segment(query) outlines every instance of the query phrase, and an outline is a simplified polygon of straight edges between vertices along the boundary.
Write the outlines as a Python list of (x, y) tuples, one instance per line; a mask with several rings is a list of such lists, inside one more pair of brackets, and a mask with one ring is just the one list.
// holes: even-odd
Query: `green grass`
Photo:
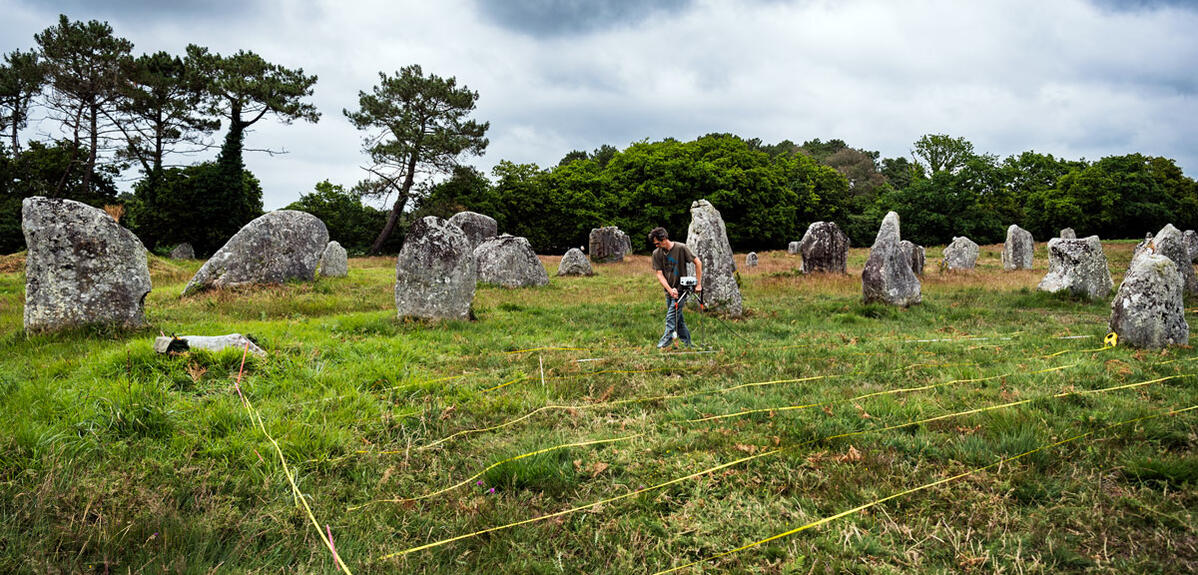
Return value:
[[(1116, 391), (1109, 387), (1198, 372), (1198, 355), (1189, 347), (1152, 351), (1103, 347), (1109, 304), (1036, 292), (1047, 266), (1041, 245), (1035, 270), (1003, 273), (996, 246), (984, 246), (977, 271), (938, 274), (938, 248), (929, 248), (923, 305), (902, 309), (860, 303), (860, 271), (867, 250), (852, 250), (848, 276), (804, 276), (785, 252), (762, 252), (760, 268), (740, 270), (747, 317), (731, 321), (691, 312), (687, 321), (703, 353), (657, 353), (662, 301), (645, 257), (598, 267), (594, 278), (553, 278), (549, 286), (519, 291), (480, 285), (473, 323), (426, 323), (395, 319), (393, 258), (354, 259), (348, 277), (179, 298), (199, 262), (151, 261), (154, 290), (146, 300), (148, 327), (133, 331), (91, 328), (27, 337), (21, 329), (24, 275), (0, 272), (0, 465), (0, 573), (329, 573), (338, 570), (291, 489), (274, 445), (247, 412), (233, 387), (243, 359), (236, 351), (163, 356), (151, 350), (156, 335), (246, 333), (269, 353), (247, 359), (242, 386), (318, 521), (331, 527), (338, 551), (354, 573), (650, 573), (717, 555), (841, 512), (973, 470), (965, 477), (909, 493), (817, 527), (684, 569), (682, 573), (1183, 573), (1198, 570), (1198, 410), (1164, 417), (1165, 411), (1198, 405), (1198, 378), (1188, 376)], [(1134, 241), (1106, 245), (1116, 283), (1129, 260)], [(527, 520), (524, 524), (389, 558), (412, 547)]]

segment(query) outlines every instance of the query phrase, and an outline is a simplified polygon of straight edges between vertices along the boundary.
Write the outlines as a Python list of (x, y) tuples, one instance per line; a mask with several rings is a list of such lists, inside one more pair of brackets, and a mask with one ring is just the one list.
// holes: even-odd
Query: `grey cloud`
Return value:
[(476, 5), (482, 16), (501, 27), (535, 37), (554, 37), (600, 31), (616, 26), (632, 24), (665, 13), (680, 13), (693, 6), (693, 0), (619, 0), (597, 1), (575, 0), (522, 0), (500, 1), (477, 0)]

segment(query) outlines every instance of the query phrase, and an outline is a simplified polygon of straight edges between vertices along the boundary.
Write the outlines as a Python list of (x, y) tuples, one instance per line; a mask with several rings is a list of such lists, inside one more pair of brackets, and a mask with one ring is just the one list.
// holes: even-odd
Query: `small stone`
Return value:
[(170, 259), (180, 260), (191, 259), (195, 259), (195, 254), (193, 246), (189, 243), (185, 242), (180, 244), (179, 244), (173, 248), (169, 255)]
[(911, 269), (915, 275), (922, 277), (925, 266), (926, 260), (926, 251), (924, 247), (913, 243), (907, 240), (902, 240), (900, 244), (906, 253), (911, 265)]
[(549, 284), (548, 273), (533, 250), (529, 241), (525, 238), (505, 234), (485, 241), (476, 248), (474, 253), (477, 269), (478, 281), (510, 288), (540, 286)]
[(788, 255), (797, 255), (800, 253), (800, 249), (801, 243), (797, 241), (793, 241), (788, 244), (787, 251)]
[(1073, 228), (1065, 228), (1061, 230), (1059, 235), (1060, 239), (1077, 239), (1077, 235)]
[(578, 248), (570, 248), (563, 257), (556, 273), (557, 276), (590, 276), (594, 274), (592, 266), (584, 253)]
[(497, 221), (489, 216), (471, 211), (464, 211), (455, 214), (448, 219), (448, 223), (455, 225), (464, 232), (471, 244), (471, 249), (475, 248), (483, 242), (498, 235)]
[(1032, 234), (1016, 225), (1012, 224), (1008, 229), (1002, 253), (1003, 270), (1008, 271), (1033, 268), (1034, 260), (1034, 240)]
[(810, 224), (800, 243), (799, 249), (802, 256), (801, 272), (806, 273), (820, 272), (837, 273), (846, 273), (847, 267), (847, 256), (850, 245), (849, 239), (834, 222), (826, 222), (821, 221)]
[(631, 240), (625, 233), (615, 226), (608, 226), (594, 229), (589, 232), (589, 251), (591, 260), (597, 263), (611, 263), (623, 261), (624, 256), (631, 252)]
[(977, 244), (965, 236), (954, 237), (952, 242), (944, 249), (942, 262), (945, 268), (950, 271), (959, 270), (971, 270), (975, 268), (979, 253), (979, 248)]
[(348, 258), (346, 250), (336, 241), (330, 241), (324, 251), (320, 259), (318, 266), (318, 272), (321, 277), (346, 277), (348, 273)]
[(758, 266), (758, 255), (754, 252), (749, 252), (746, 256), (745, 260), (745, 264), (746, 268), (752, 268)]

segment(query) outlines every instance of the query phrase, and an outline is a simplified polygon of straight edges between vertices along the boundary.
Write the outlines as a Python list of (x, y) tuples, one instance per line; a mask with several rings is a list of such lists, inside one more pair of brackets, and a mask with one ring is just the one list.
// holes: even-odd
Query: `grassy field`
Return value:
[[(21, 328), (24, 275), (11, 260), (0, 268), (0, 573), (655, 573), (677, 568), (679, 573), (1192, 573), (1198, 570), (1198, 410), (1176, 412), (1198, 405), (1198, 356), (1190, 347), (1153, 351), (1103, 347), (1110, 305), (1037, 293), (1048, 263), (1041, 244), (1033, 271), (1002, 272), (998, 246), (984, 246), (976, 272), (938, 274), (939, 249), (929, 249), (922, 305), (901, 309), (861, 304), (860, 275), (867, 249), (853, 249), (848, 276), (804, 276), (785, 252), (762, 253), (760, 267), (740, 271), (747, 316), (735, 322), (689, 313), (698, 350), (657, 353), (664, 306), (645, 256), (601, 267), (593, 278), (552, 279), (548, 287), (517, 290), (479, 287), (475, 322), (430, 324), (395, 319), (393, 258), (354, 259), (348, 278), (180, 298), (179, 292), (200, 264), (153, 259), (146, 329), (129, 332), (96, 329), (26, 337)], [(151, 341), (159, 334), (249, 334), (270, 355), (246, 360), (238, 396), (239, 352), (156, 355)], [(1136, 242), (1106, 243), (1117, 284)], [(337, 565), (322, 535), (330, 532), (344, 567)], [(543, 257), (552, 275), (559, 258)], [(1190, 300), (1187, 321), (1198, 323)]]

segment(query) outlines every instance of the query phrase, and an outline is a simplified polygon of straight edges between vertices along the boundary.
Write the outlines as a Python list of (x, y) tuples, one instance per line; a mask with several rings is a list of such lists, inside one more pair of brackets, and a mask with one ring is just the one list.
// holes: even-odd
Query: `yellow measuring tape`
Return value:
[(1065, 392), (958, 412), (874, 429), (849, 432), (807, 441), (791, 446), (771, 450), (752, 455), (668, 481), (617, 496), (605, 499), (553, 513), (472, 532), (410, 548), (380, 557), (383, 560), (441, 546), (449, 543), (485, 534), (571, 514), (629, 498), (744, 463), (790, 450), (824, 441), (921, 425), (955, 417), (1002, 409), (1030, 403), (1037, 400), (1066, 397), (1075, 395), (1094, 394), (1133, 388), (1185, 377), (1192, 377), (1196, 374), (1183, 374), (1092, 390)]
[(743, 546), (693, 562), (654, 573), (654, 575), (664, 575), (716, 559), (727, 556), (822, 525), (897, 498), (928, 489), (1006, 464), (1024, 457), (1118, 427), (1158, 417), (1170, 416), (1198, 409), (1198, 405), (1123, 421), (1036, 448), (1014, 456), (1002, 459), (994, 463), (890, 495), (815, 521), (810, 522), (801, 526)]

